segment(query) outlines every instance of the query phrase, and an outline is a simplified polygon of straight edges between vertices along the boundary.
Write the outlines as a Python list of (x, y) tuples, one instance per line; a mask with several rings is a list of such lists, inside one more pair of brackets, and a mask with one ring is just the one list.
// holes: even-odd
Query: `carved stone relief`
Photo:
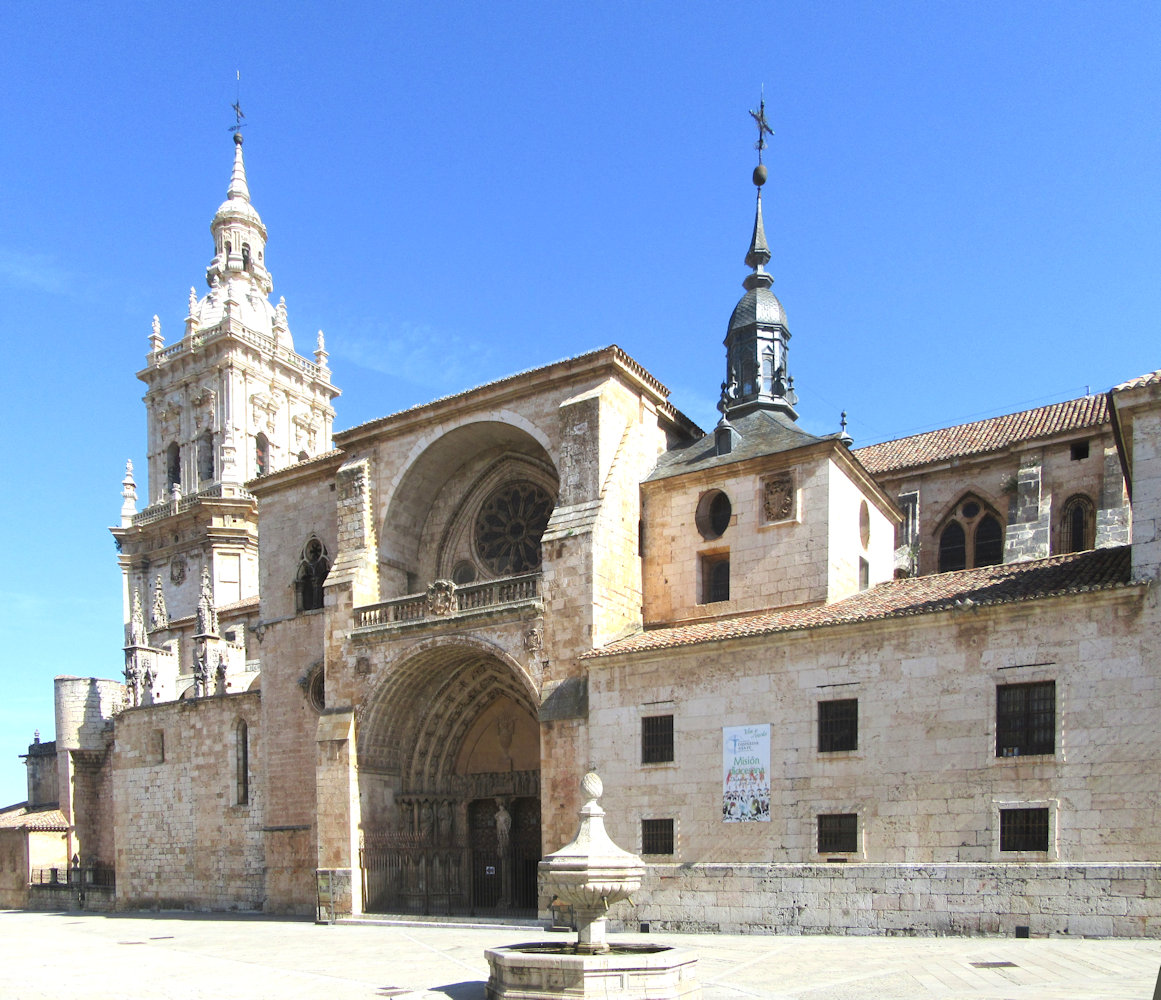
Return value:
[(775, 474), (762, 480), (762, 492), (763, 514), (765, 522), (774, 522), (792, 519), (796, 514), (795, 491), (795, 478), (793, 472), (788, 471)]

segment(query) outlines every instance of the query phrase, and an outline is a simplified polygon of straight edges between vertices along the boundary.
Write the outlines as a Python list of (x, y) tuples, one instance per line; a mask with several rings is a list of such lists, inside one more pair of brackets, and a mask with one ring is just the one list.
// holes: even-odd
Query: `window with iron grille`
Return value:
[(674, 760), (673, 715), (642, 717), (641, 744), (641, 759), (644, 764), (670, 762)]
[(1001, 852), (1014, 851), (1034, 851), (1045, 852), (1049, 850), (1049, 810), (1045, 807), (1039, 808), (1017, 808), (1000, 810), (1000, 848)]
[(997, 686), (997, 732), (996, 757), (1035, 755), (1055, 754), (1055, 681), (1038, 682)]
[(662, 819), (642, 819), (642, 854), (651, 855), (672, 855), (674, 851), (674, 822), (672, 818)]
[(858, 699), (843, 699), (839, 700), (822, 701), (818, 703), (818, 752), (851, 751), (858, 749)]
[(706, 604), (727, 601), (730, 597), (730, 565), (728, 553), (724, 555), (706, 556), (702, 559), (702, 603)]
[(817, 816), (818, 826), (818, 853), (852, 853), (858, 851), (858, 814), (821, 814)]

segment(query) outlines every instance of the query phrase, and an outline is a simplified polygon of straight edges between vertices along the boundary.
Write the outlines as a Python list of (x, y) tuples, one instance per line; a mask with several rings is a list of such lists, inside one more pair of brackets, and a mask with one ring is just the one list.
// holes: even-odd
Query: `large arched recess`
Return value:
[[(357, 713), (356, 728), (362, 825), (364, 907), (369, 911), (457, 912), (535, 907), (535, 865), (541, 854), (539, 818), (539, 732), (536, 686), (521, 666), (496, 646), (470, 638), (438, 639), (416, 646), (395, 664)], [(497, 838), (497, 816), (502, 803), (512, 822), (500, 845)]]
[(451, 568), (438, 565), (438, 546), (455, 520), (471, 515), (465, 508), (481, 499), (480, 484), (507, 479), (536, 481), (555, 497), (559, 480), (556, 466), (548, 450), (550, 444), (543, 432), (517, 413), (503, 413), (504, 420), (473, 420), (417, 443), (396, 479), (386, 485), (387, 506), (379, 534), (382, 591), (385, 599), (425, 588), (436, 572), (449, 573)]

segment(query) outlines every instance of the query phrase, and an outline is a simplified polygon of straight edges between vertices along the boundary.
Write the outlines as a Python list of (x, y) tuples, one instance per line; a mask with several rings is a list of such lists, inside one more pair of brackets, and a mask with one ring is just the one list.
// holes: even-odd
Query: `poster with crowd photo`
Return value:
[(723, 822), (770, 822), (770, 724), (723, 727)]

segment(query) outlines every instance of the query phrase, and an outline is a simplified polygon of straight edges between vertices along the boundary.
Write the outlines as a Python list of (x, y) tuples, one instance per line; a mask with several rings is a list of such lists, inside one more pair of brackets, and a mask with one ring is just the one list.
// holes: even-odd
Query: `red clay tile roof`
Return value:
[(1041, 560), (944, 573), (886, 582), (833, 604), (794, 608), (648, 630), (584, 654), (586, 658), (650, 651), (746, 637), (923, 614), (981, 605), (996, 605), (1084, 591), (1116, 588), (1130, 582), (1130, 547), (1124, 546), (1059, 556)]
[(21, 829), (52, 832), (68, 830), (68, 824), (59, 808), (52, 808), (29, 810), (26, 803), (19, 804), (0, 810), (0, 829)]
[(1016, 441), (1034, 439), (1068, 431), (1103, 425), (1109, 422), (1106, 397), (1101, 394), (1083, 397), (1034, 409), (927, 432), (853, 450), (854, 454), (870, 473), (877, 476), (889, 472), (955, 458), (981, 454), (1002, 449)]
[(1113, 390), (1114, 392), (1161, 383), (1161, 370), (1145, 374), (1115, 386)]

